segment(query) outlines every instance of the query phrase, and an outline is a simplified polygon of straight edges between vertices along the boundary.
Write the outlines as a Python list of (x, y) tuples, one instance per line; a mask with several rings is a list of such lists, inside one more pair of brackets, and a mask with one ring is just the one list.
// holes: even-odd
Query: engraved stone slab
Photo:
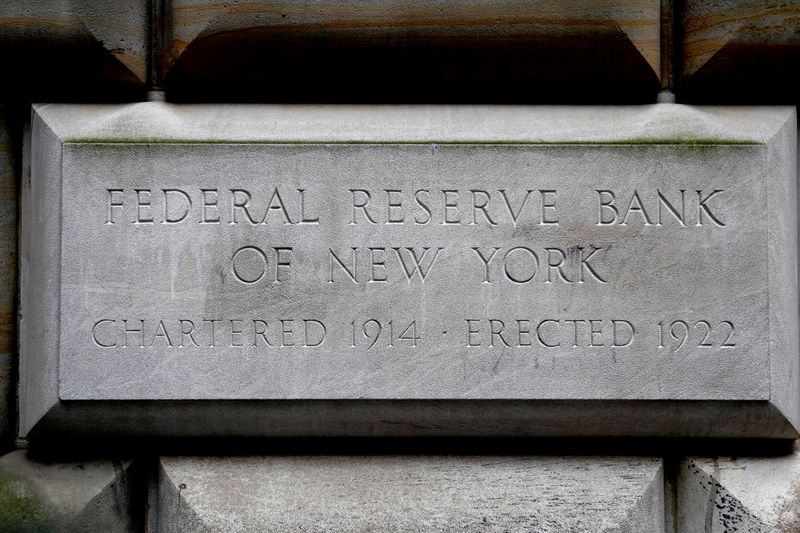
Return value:
[(245, 457), (229, 458), (165, 457), (160, 460), (158, 502), (150, 522), (153, 530), (166, 532), (257, 531), (366, 531), (381, 530), (404, 531), (664, 531), (664, 505), (662, 464), (659, 458), (610, 457), (422, 456), (321, 456), (317, 457)]
[(671, 105), (630, 108), (210, 106), (183, 107), (152, 103), (123, 106), (39, 106), (34, 109), (32, 174), (23, 207), (22, 431), (164, 435), (630, 435), (794, 437), (798, 414), (795, 114), (793, 108), (693, 108)]

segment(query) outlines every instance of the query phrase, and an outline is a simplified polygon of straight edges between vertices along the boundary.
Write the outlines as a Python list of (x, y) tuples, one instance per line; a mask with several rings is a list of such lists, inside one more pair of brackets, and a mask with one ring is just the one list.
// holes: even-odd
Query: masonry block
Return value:
[(680, 79), (678, 86), (679, 97), (684, 101), (699, 102), (796, 103), (800, 84), (800, 0), (769, 2), (755, 0), (728, 0), (712, 2), (701, 0), (686, 0), (683, 7)]
[(545, 1), (527, 2), (472, 0), (338, 2), (329, 0), (314, 3), (286, 1), (225, 2), (217, 0), (177, 0), (170, 3), (166, 19), (165, 81), (170, 98), (181, 100), (334, 101), (369, 102), (393, 101), (456, 102), (575, 100), (653, 101), (659, 86), (660, 5), (657, 0)]
[(81, 462), (62, 463), (42, 462), (29, 458), (24, 450), (8, 453), (0, 459), (0, 530), (19, 532), (43, 532), (48, 531), (125, 533), (139, 531), (142, 524), (140, 518), (143, 514), (143, 497), (138, 474), (130, 461), (97, 460)]
[(580, 531), (655, 532), (664, 530), (663, 477), (661, 459), (617, 457), (413, 456), (319, 456), (315, 457), (239, 457), (235, 458), (163, 457), (161, 461), (155, 530), (161, 533), (185, 531), (201, 532), (342, 531)]
[(0, 4), (0, 66), (4, 73), (4, 82), (0, 88), (0, 97), (7, 101), (120, 100), (142, 97), (147, 77), (147, 55), (149, 47), (149, 9), (147, 0), (116, 1), (112, 0), (43, 0), (39, 1), (7, 0)]

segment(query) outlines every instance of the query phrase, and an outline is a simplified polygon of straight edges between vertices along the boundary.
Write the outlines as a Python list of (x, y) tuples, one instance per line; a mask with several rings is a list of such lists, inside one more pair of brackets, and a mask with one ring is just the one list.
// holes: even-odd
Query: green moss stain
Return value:
[(0, 471), (0, 531), (12, 531), (22, 533), (44, 533), (58, 530), (53, 511), (49, 508), (30, 485), (24, 481), (6, 472)]

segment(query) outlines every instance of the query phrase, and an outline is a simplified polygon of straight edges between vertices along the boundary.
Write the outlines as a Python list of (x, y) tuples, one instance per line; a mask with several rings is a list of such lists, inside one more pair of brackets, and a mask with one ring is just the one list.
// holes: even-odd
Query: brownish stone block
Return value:
[(681, 82), (679, 95), (688, 101), (705, 102), (748, 102), (757, 103), (780, 102), (796, 103), (800, 92), (800, 0), (767, 1), (757, 0), (728, 0), (713, 2), (702, 0), (686, 0), (683, 11)]
[(301, 101), (510, 101), (638, 99), (651, 102), (659, 87), (660, 59), (660, 3), (656, 0), (613, 0), (585, 1), (547, 0), (524, 2), (479, 0), (422, 2), (418, 0), (354, 2), (326, 0), (317, 2), (267, 1), (224, 2), (216, 0), (174, 0), (166, 17), (165, 81), (170, 97), (178, 100), (229, 99)]
[(0, 98), (25, 100), (124, 99), (143, 93), (147, 75), (148, 27), (148, 0), (117, 1), (113, 0), (6, 0), (0, 3), (0, 65), (6, 78), (0, 89)]

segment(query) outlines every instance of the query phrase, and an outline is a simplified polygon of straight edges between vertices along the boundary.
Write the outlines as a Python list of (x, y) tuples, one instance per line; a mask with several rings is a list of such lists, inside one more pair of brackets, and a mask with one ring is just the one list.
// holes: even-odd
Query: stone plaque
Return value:
[(638, 108), (176, 106), (152, 103), (121, 106), (39, 106), (34, 109), (30, 180), (24, 200), (21, 433), (93, 433), (193, 436), (342, 435), (618, 435), (795, 437), (798, 418), (795, 112), (789, 108), (696, 108), (665, 104)]

